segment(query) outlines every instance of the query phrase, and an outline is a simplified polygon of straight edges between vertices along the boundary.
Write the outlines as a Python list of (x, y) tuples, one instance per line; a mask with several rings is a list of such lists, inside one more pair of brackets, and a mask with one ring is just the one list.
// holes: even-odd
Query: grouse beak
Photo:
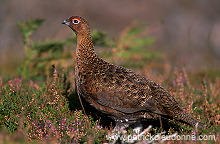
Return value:
[(66, 20), (65, 20), (61, 23), (64, 24), (65, 24), (69, 26), (70, 24), (70, 22)]

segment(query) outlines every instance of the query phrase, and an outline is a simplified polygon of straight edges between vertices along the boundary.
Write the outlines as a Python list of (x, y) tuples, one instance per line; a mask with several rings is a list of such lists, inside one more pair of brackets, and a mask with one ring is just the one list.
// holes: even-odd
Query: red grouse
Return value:
[(193, 126), (198, 126), (198, 128), (204, 128), (204, 126), (185, 112), (183, 110), (177, 102), (172, 95), (171, 95), (161, 86), (155, 82), (128, 69), (120, 66), (114, 65), (105, 61), (99, 57), (97, 55), (94, 51), (94, 48), (91, 35), (91, 31), (88, 22), (83, 18), (79, 16), (73, 16), (65, 20), (61, 23), (68, 25), (75, 33), (77, 37), (77, 42), (75, 63), (75, 82), (78, 95), (87, 101), (90, 105), (94, 107), (101, 112), (106, 114), (118, 123), (127, 123), (127, 122), (150, 117), (161, 116), (169, 117), (179, 121), (181, 121)]

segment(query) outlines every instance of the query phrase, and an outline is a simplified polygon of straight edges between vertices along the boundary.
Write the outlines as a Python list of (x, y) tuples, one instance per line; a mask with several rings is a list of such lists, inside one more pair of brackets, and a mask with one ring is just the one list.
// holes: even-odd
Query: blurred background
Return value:
[(33, 41), (54, 40), (65, 40), (74, 33), (67, 27), (60, 24), (63, 20), (68, 18), (73, 15), (79, 15), (85, 17), (90, 23), (91, 29), (97, 29), (106, 33), (111, 39), (116, 41), (123, 29), (135, 21), (143, 23), (148, 28), (160, 28), (150, 34), (156, 39), (153, 45), (153, 49), (165, 53), (172, 66), (184, 65), (188, 70), (196, 72), (200, 71), (215, 70), (220, 68), (220, 1), (216, 0), (209, 1), (201, 0), (188, 1), (180, 0), (168, 0), (164, 1), (156, 0), (99, 0), (64, 0), (66, 1), (55, 0), (51, 1), (47, 0), (43, 1), (35, 0), (0, 0), (0, 74), (9, 73), (15, 71), (18, 66), (24, 61), (24, 54), (22, 37), (19, 31), (17, 23), (25, 21), (31, 18), (33, 19), (37, 18), (44, 19), (45, 21), (40, 28), (35, 31), (32, 37)]

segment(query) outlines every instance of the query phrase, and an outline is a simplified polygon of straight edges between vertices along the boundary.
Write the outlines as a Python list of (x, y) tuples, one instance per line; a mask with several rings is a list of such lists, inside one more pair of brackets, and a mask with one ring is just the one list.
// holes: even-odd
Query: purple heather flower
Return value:
[(102, 126), (97, 126), (98, 129), (102, 129)]

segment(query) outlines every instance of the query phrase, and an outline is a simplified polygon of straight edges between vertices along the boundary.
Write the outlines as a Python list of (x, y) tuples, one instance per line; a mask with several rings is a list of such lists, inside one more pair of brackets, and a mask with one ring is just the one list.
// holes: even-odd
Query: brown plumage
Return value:
[(197, 121), (182, 110), (180, 106), (174, 98), (162, 87), (158, 84), (134, 72), (129, 69), (109, 63), (98, 57), (94, 51), (93, 44), (91, 36), (91, 31), (88, 22), (83, 18), (79, 16), (73, 16), (68, 19), (62, 22), (69, 26), (75, 33), (77, 37), (76, 59), (75, 70), (75, 80), (77, 92), (80, 97), (84, 98), (87, 102), (100, 111), (106, 114), (110, 117), (117, 121), (124, 122), (151, 117), (157, 117), (158, 115), (173, 118), (177, 120), (182, 121), (190, 125), (194, 126), (198, 125), (199, 129), (205, 127)]

